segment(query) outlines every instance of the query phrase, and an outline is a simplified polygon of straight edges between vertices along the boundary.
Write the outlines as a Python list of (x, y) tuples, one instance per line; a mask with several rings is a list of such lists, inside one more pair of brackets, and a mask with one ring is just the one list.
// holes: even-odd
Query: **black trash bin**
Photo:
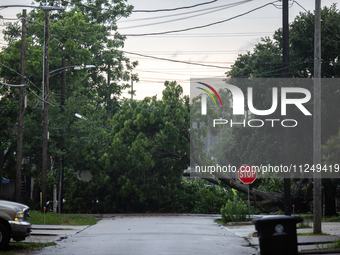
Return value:
[(296, 224), (303, 221), (302, 218), (290, 216), (283, 215), (281, 216), (266, 216), (259, 218), (253, 220), (255, 227), (258, 232), (259, 244), (261, 255), (298, 255), (297, 242), (297, 237)]

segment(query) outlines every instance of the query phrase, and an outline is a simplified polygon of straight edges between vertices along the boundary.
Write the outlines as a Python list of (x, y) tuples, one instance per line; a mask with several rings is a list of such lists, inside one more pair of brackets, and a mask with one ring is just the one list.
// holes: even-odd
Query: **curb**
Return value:
[(309, 250), (299, 251), (298, 254), (325, 254), (340, 253), (340, 249), (326, 249), (324, 250)]
[(200, 217), (213, 217), (213, 218), (217, 217), (221, 218), (221, 214), (200, 214), (180, 213), (131, 213), (129, 214), (78, 214), (81, 215), (86, 216), (90, 216), (97, 219), (102, 219), (113, 218), (118, 217), (116, 218), (123, 217), (165, 217), (172, 216), (176, 217), (181, 216)]
[(251, 221), (247, 221), (245, 222), (230, 222), (226, 223), (226, 226), (236, 226), (249, 225), (253, 225), (255, 224)]
[(59, 236), (56, 234), (42, 233), (30, 233), (31, 236)]

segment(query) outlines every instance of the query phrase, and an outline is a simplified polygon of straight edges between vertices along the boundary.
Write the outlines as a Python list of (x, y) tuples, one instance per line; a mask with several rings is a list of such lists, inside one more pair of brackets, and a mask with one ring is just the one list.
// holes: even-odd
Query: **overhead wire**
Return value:
[[(137, 55), (139, 56), (151, 58), (160, 60), (164, 60), (174, 62), (178, 62), (182, 63), (198, 65), (205, 66), (221, 68), (231, 68), (229, 67), (225, 67), (210, 65), (205, 65), (197, 63), (193, 63), (191, 62), (174, 60), (170, 59), (160, 58), (152, 56), (149, 56), (141, 54), (124, 51), (121, 51), (129, 54)], [(265, 5), (259, 7), (247, 12), (236, 16), (223, 21), (215, 22), (204, 26), (204, 27), (209, 26), (215, 24), (221, 23), (244, 15), (259, 9), (271, 4), (275, 3), (273, 2), (274, 3), (269, 3)], [(96, 34), (99, 35), (108, 35), (106, 34)], [(69, 31), (71, 30), (59, 29), (62, 30)], [(195, 29), (200, 27), (195, 27), (197, 28), (192, 28), (190, 29)], [(89, 33), (87, 32), (81, 32), (84, 33)], [(76, 32), (75, 31), (72, 31), (72, 32)], [(79, 32), (80, 31), (76, 31), (77, 32)], [(58, 29), (60, 28), (55, 28)]]
[(183, 32), (198, 29), (204, 28), (215, 25), (230, 21), (231, 20), (238, 18), (253, 12), (257, 10), (261, 9), (267, 6), (272, 5), (279, 1), (274, 1), (255, 8), (243, 13), (237, 15), (230, 18), (207, 24), (193, 27), (183, 29), (173, 30), (161, 32), (148, 33), (136, 34), (121, 34), (124, 36), (147, 36), (162, 35), (166, 34)]
[(4, 109), (1, 113), (2, 115), (11, 103), (10, 101), (5, 108), (4, 106)]
[[(272, 74), (279, 71), (281, 71), (286, 68), (280, 68), (276, 69), (269, 71), (258, 74), (256, 74), (250, 75), (256, 77), (267, 75), (276, 75), (274, 76), (282, 75), (282, 73)], [(291, 61), (290, 65), (291, 63), (291, 67), (295, 67), (300, 65), (305, 64), (313, 63), (313, 61), (304, 61), (302, 62), (294, 63), (293, 66)], [(234, 78), (247, 78), (250, 76), (237, 76)], [(291, 72), (288, 74), (293, 74), (297, 72)]]
[[(213, 3), (219, 1), (217, 0), (212, 0), (214, 1), (205, 2), (197, 4), (190, 6), (178, 7), (170, 9), (166, 9), (150, 10), (132, 10), (132, 12), (158, 12), (175, 11), (185, 9), (195, 8), (196, 7)], [(80, 3), (76, 3), (65, 0), (61, 0), (61, 1), (69, 4), (73, 4), (77, 6), (81, 6), (87, 8), (98, 10), (103, 10), (112, 11), (116, 11), (113, 9), (107, 8), (97, 7), (86, 5)]]
[[(241, 14), (239, 14), (230, 18), (215, 22), (199, 26), (188, 28), (176, 30), (160, 32), (151, 33), (135, 34), (121, 34), (121, 36), (148, 36), (153, 35), (151, 36), (158, 35), (162, 35), (166, 34), (182, 32), (194, 30), (203, 28), (219, 24), (238, 18), (263, 8), (269, 5), (275, 5), (273, 4), (279, 1), (274, 1), (250, 10)], [(95, 35), (116, 36), (116, 34), (107, 33), (103, 34), (88, 32), (71, 30), (53, 27), (54, 26), (48, 26), (51, 28), (63, 31), (66, 31), (74, 33), (79, 33)], [(45, 26), (36, 22), (34, 22), (41, 26)], [(33, 22), (35, 21), (31, 21), (29, 22)]]
[[(22, 77), (29, 83), (33, 85), (39, 90), (41, 91), (36, 85), (25, 76), (21, 74), (15, 70), (0, 62), (0, 65), (5, 66), (3, 67), (7, 68), (21, 77)], [(54, 107), (58, 105), (55, 105), (47, 101), (36, 94), (29, 86), (24, 86), (37, 97), (44, 102), (45, 102)], [(28, 85), (26, 84), (28, 83), (24, 84), (22, 85)], [(9, 84), (4, 84), (6, 85), (11, 85)], [(15, 86), (19, 86), (17, 85), (12, 85)], [(5, 83), (1, 83), (3, 84)], [(21, 84), (20, 86), (22, 86)]]
[(148, 12), (146, 13), (155, 12), (160, 12), (175, 11), (180, 10), (193, 8), (204, 5), (210, 4), (218, 1), (216, 0), (212, 0), (214, 1), (205, 2), (189, 6), (178, 7), (174, 8), (153, 10), (134, 10), (131, 12)]
[(16, 87), (22, 87), (26, 85), (27, 84), (16, 84), (18, 85), (13, 84), (9, 84), (2, 82), (0, 82), (0, 84), (4, 85), (0, 88), (0, 90), (3, 86), (7, 85), (5, 86)]
[[(170, 35), (164, 35), (168, 37), (170, 36), (183, 37), (217, 37), (228, 36), (226, 37), (235, 36), (252, 36), (265, 35), (269, 33), (270, 32), (255, 32), (251, 31), (253, 32), (233, 33), (223, 33), (203, 34), (190, 34)], [(53, 26), (49, 26), (49, 28), (56, 29), (62, 31), (70, 32), (74, 33), (78, 33), (96, 35), (103, 36), (103, 35), (116, 37), (115, 36), (118, 34), (110, 34), (112, 33), (103, 34), (97, 33), (72, 30), (65, 29), (61, 28), (58, 28)], [(39, 24), (38, 22), (30, 20), (27, 19), (28, 22), (34, 23), (42, 27), (44, 27), (44, 25), (43, 24)], [(28, 27), (27, 27), (28, 29), (30, 28)]]
[[(134, 71), (141, 72), (155, 73), (166, 74), (173, 75), (188, 76), (200, 76), (200, 77), (203, 75), (191, 74), (180, 74), (172, 73), (164, 72), (154, 71), (146, 70), (134, 69)], [(200, 72), (202, 72), (201, 70)]]
[(186, 61), (175, 60), (173, 59), (164, 58), (152, 56), (136, 53), (126, 51), (122, 50), (118, 50), (127, 54), (135, 55), (144, 57), (151, 58), (159, 60), (169, 61), (172, 62), (188, 64), (193, 65), (203, 66), (208, 67), (221, 68), (225, 69), (229, 69), (232, 67), (227, 67), (214, 65), (210, 65), (198, 63)]
[[(157, 57), (143, 54), (132, 52), (116, 49), (114, 50), (119, 51), (127, 54), (140, 56), (142, 57), (155, 59), (160, 60), (173, 62), (186, 64), (193, 65), (209, 67), (217, 68), (230, 69), (230, 67), (221, 66), (213, 65), (209, 65), (193, 62), (177, 60), (165, 58)], [(67, 40), (71, 40), (71, 38), (61, 37), (63, 36), (53, 35), (52, 34), (49, 36), (53, 37), (56, 36), (60, 38), (63, 38)], [(91, 44), (87, 44), (88, 46), (99, 47), (99, 46)]]
[[(274, 4), (274, 7), (278, 9), (282, 9), (283, 8), (282, 5)], [(293, 6), (294, 2), (294, 0), (289, 6), (288, 8), (291, 8)], [(288, 0), (291, 1), (293, 0)], [(282, 2), (281, 0), (280, 2)]]
[[(177, 18), (177, 19), (163, 21), (159, 22), (144, 24), (127, 27), (120, 27), (119, 30), (126, 29), (136, 28), (149, 26), (163, 24), (178, 21), (200, 16), (216, 12), (227, 9), (243, 4), (253, 0), (243, 0), (245, 1), (237, 2), (233, 3), (225, 5), (225, 6), (220, 8), (216, 10), (211, 11), (207, 11), (203, 13), (181, 18)], [(205, 11), (204, 9), (203, 11)]]
[(25, 76), (21, 74), (15, 70), (8, 66), (0, 62), (0, 66), (1, 65), (15, 73), (21, 77), (23, 77), (26, 81), (34, 86), (39, 90), (41, 91), (39, 87), (37, 86), (32, 82)]
[[(171, 17), (187, 15), (187, 14), (191, 14), (205, 11), (217, 9), (221, 8), (225, 6), (231, 5), (232, 4), (228, 4), (224, 5), (218, 6), (202, 9), (201, 9), (193, 11), (179, 13), (167, 15), (156, 16), (143, 18), (131, 19), (128, 18), (125, 20), (120, 21), (119, 23), (123, 23), (140, 21), (151, 20), (167, 18)], [(248, 1), (252, 1), (254, 0), (250, 0)]]
[(245, 37), (250, 36), (248, 37), (262, 36), (266, 36), (269, 34), (267, 33), (262, 33), (262, 35), (259, 33), (255, 34), (255, 33), (250, 34), (246, 34), (230, 33), (231, 34), (225, 33), (221, 33), (221, 35), (219, 35), (215, 33), (211, 34), (204, 34), (200, 35), (196, 34), (191, 35), (189, 34), (184, 35), (182, 34), (173, 34), (157, 35), (157, 38), (163, 37), (164, 38), (174, 37), (177, 38), (192, 38), (196, 37), (201, 38), (205, 38), (203, 37), (209, 38), (218, 37), (216, 38), (229, 37), (227, 38), (234, 37)]

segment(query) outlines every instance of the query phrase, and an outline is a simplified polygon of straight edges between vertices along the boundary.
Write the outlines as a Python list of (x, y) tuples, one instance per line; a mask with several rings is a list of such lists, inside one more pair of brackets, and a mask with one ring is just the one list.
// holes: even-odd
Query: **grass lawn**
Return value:
[(325, 217), (323, 222), (340, 222), (340, 216), (333, 216), (331, 217)]
[(312, 236), (327, 235), (331, 235), (327, 233), (321, 233), (317, 234), (311, 233), (298, 233), (297, 236)]
[(45, 216), (45, 224), (44, 221), (44, 214), (40, 212), (36, 211), (30, 211), (30, 220), (29, 220), (31, 224), (35, 224), (44, 225), (42, 224), (51, 225), (93, 225), (97, 223), (99, 221), (89, 216), (70, 214), (66, 214), (46, 213)]
[(0, 255), (9, 255), (24, 254), (28, 254), (32, 251), (36, 251), (48, 246), (50, 246), (57, 245), (53, 242), (45, 243), (29, 243), (17, 242), (19, 243), (13, 242), (15, 243), (9, 243), (8, 247), (4, 250), (0, 251)]
[(330, 244), (329, 249), (340, 249), (340, 240), (339, 240), (337, 241), (335, 241), (331, 246)]

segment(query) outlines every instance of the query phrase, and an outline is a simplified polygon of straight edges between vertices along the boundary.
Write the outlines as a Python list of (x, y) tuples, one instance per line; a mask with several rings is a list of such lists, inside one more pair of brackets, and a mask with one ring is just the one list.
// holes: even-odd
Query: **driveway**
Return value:
[(230, 255), (249, 254), (257, 254), (257, 250), (249, 246), (248, 242), (242, 238), (237, 236), (216, 224), (213, 217), (201, 216), (117, 216), (110, 219), (103, 219), (93, 226), (89, 227), (77, 234), (71, 236), (57, 243), (57, 246), (44, 248), (42, 251), (32, 253), (38, 255), (65, 255), (69, 254), (80, 255), (106, 254), (125, 255), (177, 255), (192, 254), (203, 255), (226, 254)]

